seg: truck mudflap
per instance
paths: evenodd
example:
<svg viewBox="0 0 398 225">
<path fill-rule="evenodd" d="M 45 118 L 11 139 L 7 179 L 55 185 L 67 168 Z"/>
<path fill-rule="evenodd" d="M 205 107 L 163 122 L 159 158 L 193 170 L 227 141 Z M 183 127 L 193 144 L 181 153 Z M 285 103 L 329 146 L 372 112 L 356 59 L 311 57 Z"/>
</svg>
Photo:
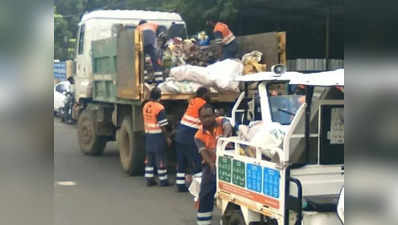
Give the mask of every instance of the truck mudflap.
<svg viewBox="0 0 398 225">
<path fill-rule="evenodd" d="M 278 225 L 297 225 L 301 224 L 302 218 L 302 187 L 300 181 L 290 176 L 290 167 L 284 162 L 279 160 L 273 161 L 268 161 L 264 159 L 260 150 L 261 146 L 256 146 L 241 140 L 237 137 L 232 137 L 228 138 L 220 138 L 217 145 L 217 162 L 218 167 L 217 180 L 217 193 L 216 191 L 217 205 L 224 214 L 229 204 L 231 203 L 240 207 L 246 223 L 261 221 L 265 216 L 269 219 L 276 220 Z M 290 186 L 296 185 L 298 191 L 296 196 L 290 196 Z M 283 159 L 283 153 L 281 149 L 276 149 L 279 159 Z"/>
</svg>

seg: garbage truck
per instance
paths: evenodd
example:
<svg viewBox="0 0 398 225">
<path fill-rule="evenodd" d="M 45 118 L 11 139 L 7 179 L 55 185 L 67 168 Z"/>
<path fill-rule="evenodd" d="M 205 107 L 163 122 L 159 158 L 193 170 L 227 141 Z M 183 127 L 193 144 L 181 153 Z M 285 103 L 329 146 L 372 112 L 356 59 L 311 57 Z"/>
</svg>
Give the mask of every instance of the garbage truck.
<svg viewBox="0 0 398 225">
<path fill-rule="evenodd" d="M 337 212 L 339 195 L 344 185 L 344 69 L 340 70 L 308 74 L 289 72 L 278 74 L 270 72 L 260 73 L 237 78 L 245 83 L 245 87 L 235 104 L 232 111 L 232 122 L 236 130 L 236 135 L 228 138 L 219 138 L 217 145 L 217 182 L 216 203 L 222 214 L 222 225 L 253 225 L 257 224 L 276 225 L 340 225 L 344 218 L 342 214 L 341 203 Z"/>
<path fill-rule="evenodd" d="M 143 119 L 141 113 L 141 107 L 143 102 L 148 99 L 150 89 L 144 80 L 144 71 L 145 59 L 141 34 L 136 29 L 140 20 L 144 19 L 150 22 L 154 22 L 167 28 L 174 24 L 182 29 L 181 34 L 186 33 L 186 25 L 180 15 L 175 13 L 133 10 L 97 10 L 83 15 L 79 25 L 77 41 L 77 54 L 74 61 L 76 70 L 74 75 L 75 81 L 75 104 L 72 117 L 77 120 L 78 139 L 81 151 L 87 155 L 101 155 L 104 151 L 107 142 L 117 141 L 122 169 L 127 173 L 131 175 L 144 173 L 144 138 Z M 265 44 L 264 52 L 265 62 L 271 65 L 285 61 L 284 38 L 285 33 L 268 33 L 258 36 L 251 36 L 244 38 L 242 42 L 252 42 L 254 38 Z M 161 101 L 164 106 L 170 125 L 175 127 L 185 111 L 189 99 L 193 97 L 193 93 L 162 93 Z M 212 103 L 220 107 L 231 107 L 239 93 L 233 92 L 218 92 L 211 95 Z M 246 45 L 245 50 L 249 51 L 251 47 Z"/>
</svg>

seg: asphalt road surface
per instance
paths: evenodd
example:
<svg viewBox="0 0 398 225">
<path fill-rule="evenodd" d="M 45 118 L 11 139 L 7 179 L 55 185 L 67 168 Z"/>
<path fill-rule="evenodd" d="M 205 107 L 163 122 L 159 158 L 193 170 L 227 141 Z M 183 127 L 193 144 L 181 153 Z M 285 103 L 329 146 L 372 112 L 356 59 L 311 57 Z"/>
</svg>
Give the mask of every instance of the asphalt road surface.
<svg viewBox="0 0 398 225">
<path fill-rule="evenodd" d="M 131 177 L 124 174 L 121 169 L 116 143 L 108 143 L 104 155 L 99 157 L 85 156 L 79 150 L 75 126 L 63 124 L 58 119 L 54 119 L 54 179 L 55 183 L 54 194 L 54 225 L 195 225 L 196 212 L 193 206 L 193 196 L 188 193 L 177 193 L 174 185 L 167 187 L 146 187 L 144 177 Z M 219 211 L 214 209 L 213 224 L 219 224 Z M 169 173 L 170 182 L 175 183 L 175 175 Z"/>
</svg>

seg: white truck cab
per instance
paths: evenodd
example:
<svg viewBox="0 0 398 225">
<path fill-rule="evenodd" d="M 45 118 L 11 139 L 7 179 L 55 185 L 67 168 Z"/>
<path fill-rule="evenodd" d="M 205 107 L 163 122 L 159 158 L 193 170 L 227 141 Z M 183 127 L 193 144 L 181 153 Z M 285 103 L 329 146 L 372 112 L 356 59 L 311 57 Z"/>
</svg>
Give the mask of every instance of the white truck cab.
<svg viewBox="0 0 398 225">
<path fill-rule="evenodd" d="M 239 128 L 237 136 L 226 138 L 219 138 L 217 146 L 217 206 L 222 210 L 222 225 L 248 225 L 261 224 L 284 225 L 337 225 L 342 224 L 336 213 L 337 202 L 340 191 L 344 183 L 344 69 L 334 71 L 311 74 L 304 74 L 293 72 L 278 74 L 267 72 L 243 76 L 236 79 L 244 83 L 245 89 L 236 102 L 232 112 L 232 121 L 235 128 L 245 127 L 251 135 L 247 141 Z M 299 88 L 294 90 L 295 85 Z"/>
<path fill-rule="evenodd" d="M 92 41 L 100 40 L 112 37 L 112 35 L 116 35 L 114 27 L 116 25 L 124 25 L 131 26 L 132 30 L 137 26 L 140 20 L 145 20 L 156 23 L 160 26 L 164 26 L 168 29 L 173 22 L 179 26 L 181 26 L 185 29 L 185 23 L 179 14 L 175 13 L 151 11 L 133 10 L 96 10 L 83 15 L 79 25 L 77 39 L 76 56 L 75 60 L 76 68 L 76 74 L 75 78 L 76 84 L 76 92 L 75 96 L 78 101 L 82 98 L 91 98 L 92 92 L 93 67 L 92 62 L 92 49 L 91 47 Z M 105 75 L 103 79 L 108 79 Z"/>
</svg>

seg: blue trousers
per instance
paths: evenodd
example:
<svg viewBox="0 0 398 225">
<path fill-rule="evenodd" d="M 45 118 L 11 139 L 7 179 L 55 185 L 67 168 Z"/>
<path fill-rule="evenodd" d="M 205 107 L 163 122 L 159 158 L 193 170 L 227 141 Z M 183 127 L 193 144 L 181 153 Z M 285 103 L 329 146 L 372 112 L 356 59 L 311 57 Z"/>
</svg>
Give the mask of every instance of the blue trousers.
<svg viewBox="0 0 398 225">
<path fill-rule="evenodd" d="M 158 64 L 158 60 L 159 58 L 155 48 L 153 45 L 146 45 L 148 46 L 144 46 L 144 54 L 148 54 L 150 57 L 152 62 L 153 68 L 155 72 L 160 71 L 161 71 L 160 65 Z"/>
<path fill-rule="evenodd" d="M 228 59 L 235 58 L 237 57 L 238 49 L 238 44 L 236 40 L 234 40 L 229 44 L 225 46 L 223 46 L 222 53 L 222 60 Z"/>
<path fill-rule="evenodd" d="M 216 173 L 211 171 L 209 166 L 208 165 L 204 165 L 202 171 L 202 179 L 199 196 L 199 209 L 197 215 L 197 224 L 200 225 L 211 225 L 213 206 L 214 208 L 214 196 L 216 192 Z"/>
<path fill-rule="evenodd" d="M 145 177 L 147 181 L 148 182 L 153 181 L 155 178 L 154 173 L 155 171 L 155 167 L 157 170 L 157 174 L 159 178 L 161 186 L 163 183 L 164 185 L 168 183 L 167 169 L 165 161 L 165 157 L 164 152 L 147 152 L 146 154 L 146 158 L 145 163 L 146 161 L 145 172 Z"/>
<path fill-rule="evenodd" d="M 176 184 L 178 188 L 182 190 L 186 188 L 185 179 L 185 174 L 187 169 L 189 168 L 192 175 L 199 174 L 201 171 L 201 157 L 199 153 L 198 152 L 196 145 L 192 144 L 184 144 L 176 142 L 177 160 L 177 165 Z"/>
</svg>

